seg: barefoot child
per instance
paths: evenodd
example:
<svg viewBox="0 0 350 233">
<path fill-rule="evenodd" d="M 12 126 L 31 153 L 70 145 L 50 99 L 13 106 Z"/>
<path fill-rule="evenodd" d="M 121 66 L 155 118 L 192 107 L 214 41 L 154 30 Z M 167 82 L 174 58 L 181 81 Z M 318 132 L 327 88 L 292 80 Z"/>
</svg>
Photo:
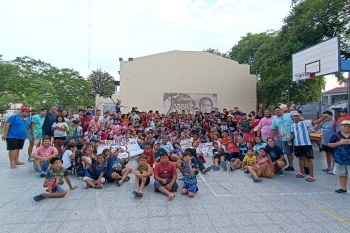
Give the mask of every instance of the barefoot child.
<svg viewBox="0 0 350 233">
<path fill-rule="evenodd" d="M 196 174 L 195 173 L 197 167 L 193 162 L 192 164 L 191 158 L 192 154 L 189 152 L 185 152 L 183 155 L 183 160 L 185 160 L 181 162 L 180 165 L 183 170 L 184 174 L 184 184 L 182 188 L 181 193 L 184 195 L 188 194 L 189 197 L 194 197 L 198 189 L 197 186 Z"/>
<path fill-rule="evenodd" d="M 143 192 L 144 186 L 149 184 L 150 180 L 150 176 L 152 175 L 151 167 L 150 166 L 147 162 L 147 160 L 146 156 L 142 155 L 141 155 L 139 159 L 139 162 L 133 172 L 135 176 L 136 190 L 132 193 L 139 197 L 141 197 L 143 196 Z"/>
<path fill-rule="evenodd" d="M 160 162 L 157 163 L 154 170 L 154 180 L 155 178 L 154 187 L 156 192 L 160 192 L 167 196 L 168 200 L 171 201 L 175 198 L 175 194 L 171 193 L 172 192 L 176 192 L 178 188 L 178 184 L 176 183 L 177 177 L 177 173 L 175 165 L 171 162 L 169 161 L 169 157 L 167 153 L 161 153 L 160 156 Z"/>
<path fill-rule="evenodd" d="M 103 185 L 106 181 L 104 176 L 107 174 L 107 169 L 106 160 L 103 154 L 99 154 L 97 157 L 97 161 L 93 159 L 93 162 L 89 164 L 89 170 L 90 176 L 85 176 L 84 175 L 83 180 L 85 183 L 84 188 L 87 189 L 90 187 L 101 189 L 102 189 Z"/>
<path fill-rule="evenodd" d="M 55 179 L 56 181 L 53 186 L 50 193 L 43 193 L 38 195 L 33 198 L 35 201 L 39 201 L 45 198 L 59 198 L 64 197 L 67 193 L 67 192 L 62 186 L 64 182 L 63 179 L 64 178 L 68 185 L 70 189 L 70 190 L 74 190 L 78 187 L 76 186 L 72 186 L 66 169 L 62 167 L 63 162 L 61 158 L 53 158 L 49 161 L 52 165 L 52 169 L 46 174 L 46 178 L 44 182 L 43 187 L 47 188 L 51 180 Z"/>
</svg>

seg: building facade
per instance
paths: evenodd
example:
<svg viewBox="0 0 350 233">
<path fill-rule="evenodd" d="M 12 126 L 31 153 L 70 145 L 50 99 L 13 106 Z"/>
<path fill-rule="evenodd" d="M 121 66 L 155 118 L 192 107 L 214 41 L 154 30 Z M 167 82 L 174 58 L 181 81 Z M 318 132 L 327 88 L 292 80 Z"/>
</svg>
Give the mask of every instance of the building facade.
<svg viewBox="0 0 350 233">
<path fill-rule="evenodd" d="M 182 51 L 172 51 L 143 57 L 135 58 L 120 62 L 120 97 L 123 106 L 136 107 L 141 111 L 156 110 L 162 113 L 166 113 L 184 110 L 188 113 L 192 113 L 198 109 L 204 111 L 208 111 L 213 107 L 218 107 L 221 111 L 223 108 L 232 109 L 236 106 L 243 112 L 249 112 L 256 109 L 256 76 L 250 74 L 249 65 L 245 65 L 239 64 L 235 61 L 206 52 Z"/>
</svg>

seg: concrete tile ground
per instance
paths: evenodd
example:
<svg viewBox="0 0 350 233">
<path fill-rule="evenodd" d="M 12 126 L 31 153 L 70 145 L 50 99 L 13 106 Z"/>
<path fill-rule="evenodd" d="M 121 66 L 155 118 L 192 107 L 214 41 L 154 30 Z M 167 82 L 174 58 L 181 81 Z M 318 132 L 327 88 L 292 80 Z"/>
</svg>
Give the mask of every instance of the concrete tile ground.
<svg viewBox="0 0 350 233">
<path fill-rule="evenodd" d="M 102 190 L 89 189 L 84 191 L 82 181 L 74 176 L 70 177 L 73 184 L 78 185 L 78 189 L 74 191 L 69 191 L 66 197 L 61 199 L 49 199 L 38 202 L 33 201 L 33 196 L 45 191 L 42 187 L 43 180 L 33 171 L 31 162 L 14 170 L 9 169 L 9 164 L 4 141 L 0 143 L 0 211 L 1 227 L 0 232 L 135 232 L 148 231 L 153 233 L 162 232 L 246 232 L 350 232 L 350 194 L 335 195 L 332 191 L 338 187 L 338 177 L 324 174 L 321 169 L 325 167 L 325 155 L 315 151 L 315 174 L 316 182 L 312 183 L 294 177 L 297 172 L 286 172 L 284 177 L 277 176 L 272 179 L 265 179 L 260 183 L 253 183 L 249 176 L 240 171 L 228 172 L 220 171 L 198 176 L 199 192 L 193 200 L 177 192 L 175 201 L 168 202 L 165 196 L 153 192 L 153 181 L 145 190 L 143 198 L 137 198 L 132 195 L 134 188 L 134 179 L 120 187 L 115 184 L 106 184 Z M 26 151 L 27 142 L 25 148 L 21 153 L 21 160 L 26 162 L 27 156 Z M 132 161 L 130 165 L 134 166 L 136 162 Z M 180 188 L 183 181 L 178 181 Z"/>
</svg>

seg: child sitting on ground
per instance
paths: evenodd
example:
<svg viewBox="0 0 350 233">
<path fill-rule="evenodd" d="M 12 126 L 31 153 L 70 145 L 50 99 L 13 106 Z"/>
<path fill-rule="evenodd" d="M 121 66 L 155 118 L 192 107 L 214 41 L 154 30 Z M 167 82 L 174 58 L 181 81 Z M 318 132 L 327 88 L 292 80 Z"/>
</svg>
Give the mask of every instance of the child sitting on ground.
<svg viewBox="0 0 350 233">
<path fill-rule="evenodd" d="M 271 178 L 275 177 L 274 176 L 274 174 L 273 165 L 269 156 L 267 155 L 266 150 L 265 148 L 260 148 L 259 151 L 259 155 L 257 159 L 259 161 L 253 166 L 248 166 L 247 168 L 248 170 L 251 174 L 254 182 L 261 182 L 261 181 L 260 177 Z"/>
<path fill-rule="evenodd" d="M 132 172 L 132 169 L 130 168 L 125 167 L 125 165 L 129 162 L 130 158 L 130 154 L 127 150 L 126 153 L 128 153 L 128 158 L 124 160 L 124 163 L 119 157 L 118 159 L 119 153 L 119 152 L 123 152 L 120 147 L 119 149 L 115 150 L 114 153 L 111 149 L 111 154 L 108 160 L 108 166 L 107 164 L 108 170 L 107 181 L 109 182 L 113 182 L 117 180 L 119 181 L 117 182 L 118 186 L 122 186 L 123 182 L 128 182 L 131 178 L 127 175 Z"/>
<path fill-rule="evenodd" d="M 68 173 L 66 169 L 62 167 L 63 162 L 61 158 L 53 158 L 49 161 L 52 165 L 52 169 L 46 174 L 46 178 L 44 182 L 43 187 L 48 187 L 50 182 L 55 178 L 55 182 L 52 187 L 50 191 L 52 192 L 48 193 L 43 193 L 38 195 L 33 198 L 35 201 L 39 201 L 45 198 L 59 198 L 64 197 L 67 193 L 67 192 L 62 186 L 64 182 L 63 179 L 64 178 L 68 185 L 70 189 L 70 190 L 74 190 L 78 187 L 76 186 L 72 186 L 72 185 L 68 176 Z"/>
<path fill-rule="evenodd" d="M 247 168 L 249 166 L 255 166 L 256 162 L 257 164 L 257 159 L 255 155 L 254 154 L 254 150 L 252 149 L 248 149 L 247 153 L 248 154 L 244 157 L 243 162 L 241 169 L 242 171 L 244 168 L 244 172 L 247 173 L 249 172 Z"/>
<path fill-rule="evenodd" d="M 197 184 L 196 175 L 197 166 L 193 163 L 192 164 L 191 158 L 192 154 L 191 153 L 186 151 L 183 155 L 183 160 L 185 160 L 180 163 L 181 168 L 183 169 L 184 177 L 184 184 L 182 188 L 181 192 L 183 195 L 188 194 L 189 197 L 193 198 L 198 190 Z"/>
<path fill-rule="evenodd" d="M 149 184 L 150 182 L 150 177 L 152 174 L 151 168 L 149 164 L 148 165 L 146 156 L 142 155 L 141 155 L 139 159 L 139 162 L 133 172 L 135 176 L 136 190 L 133 191 L 133 195 L 134 194 L 139 197 L 141 197 L 143 196 L 143 192 L 144 186 Z"/>
<path fill-rule="evenodd" d="M 83 180 L 85 183 L 84 188 L 87 189 L 90 187 L 101 189 L 102 189 L 103 185 L 106 181 L 104 177 L 107 173 L 107 169 L 106 160 L 104 156 L 105 155 L 99 154 L 97 157 L 97 161 L 93 159 L 93 162 L 89 164 L 89 170 L 90 176 L 85 176 L 84 175 Z"/>
</svg>

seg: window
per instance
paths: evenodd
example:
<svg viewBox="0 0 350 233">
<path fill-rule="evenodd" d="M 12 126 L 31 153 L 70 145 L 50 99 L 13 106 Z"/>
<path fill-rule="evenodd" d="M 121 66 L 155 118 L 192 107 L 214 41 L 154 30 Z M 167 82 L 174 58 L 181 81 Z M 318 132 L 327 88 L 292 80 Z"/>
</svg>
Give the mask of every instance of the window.
<svg viewBox="0 0 350 233">
<path fill-rule="evenodd" d="M 332 104 L 336 103 L 335 102 L 335 97 L 332 97 Z"/>
</svg>

